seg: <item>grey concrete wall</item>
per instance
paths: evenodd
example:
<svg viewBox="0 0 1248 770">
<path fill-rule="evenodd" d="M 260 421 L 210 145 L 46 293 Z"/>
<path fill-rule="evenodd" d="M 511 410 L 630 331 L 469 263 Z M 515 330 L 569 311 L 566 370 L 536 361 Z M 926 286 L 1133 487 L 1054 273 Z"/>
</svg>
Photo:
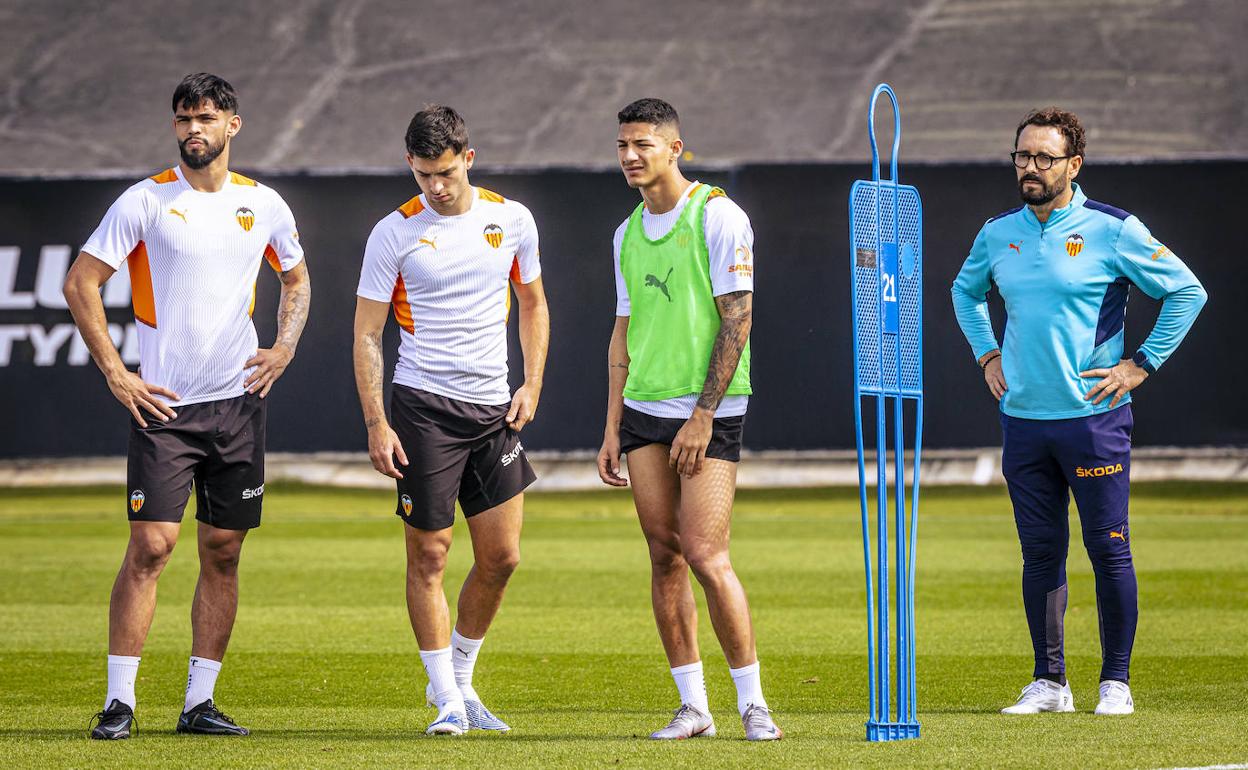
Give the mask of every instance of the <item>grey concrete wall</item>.
<svg viewBox="0 0 1248 770">
<path fill-rule="evenodd" d="M 1013 127 L 1028 108 L 1056 102 L 1081 113 L 1090 129 L 1090 158 L 1242 157 L 1248 144 L 1248 61 L 1241 49 L 1248 32 L 1248 4 L 1241 0 L 764 0 L 734 3 L 688 0 L 618 3 L 524 0 L 473 2 L 386 0 L 285 0 L 281 3 L 156 1 L 0 0 L 0 175 L 152 170 L 165 164 L 172 147 L 168 98 L 183 74 L 207 69 L 230 79 L 241 93 L 244 128 L 235 145 L 235 166 L 257 169 L 387 169 L 401 162 L 403 130 L 413 111 L 426 101 L 448 102 L 466 114 L 482 162 L 492 167 L 540 165 L 611 166 L 616 110 L 641 95 L 668 98 L 682 114 L 688 146 L 700 163 L 858 160 L 868 151 L 863 129 L 865 101 L 875 83 L 886 79 L 899 91 L 905 120 L 904 159 L 997 159 L 1008 151 Z"/>
</svg>

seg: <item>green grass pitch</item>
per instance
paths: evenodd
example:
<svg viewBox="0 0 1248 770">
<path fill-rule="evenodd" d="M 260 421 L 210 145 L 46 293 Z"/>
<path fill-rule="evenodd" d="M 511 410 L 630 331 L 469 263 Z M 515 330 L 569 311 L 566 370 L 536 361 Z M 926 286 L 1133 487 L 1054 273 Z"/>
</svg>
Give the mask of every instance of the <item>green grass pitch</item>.
<svg viewBox="0 0 1248 770">
<path fill-rule="evenodd" d="M 1248 762 L 1248 485 L 1137 485 L 1132 503 L 1132 532 L 1142 609 L 1132 674 L 1138 713 L 1126 718 L 1094 717 L 1099 652 L 1093 582 L 1073 509 L 1067 654 L 1078 714 L 1012 717 L 997 714 L 1029 679 L 1030 651 L 1019 591 L 1020 555 L 1004 490 L 931 488 L 922 499 L 917 578 L 918 682 L 922 740 L 867 745 L 864 583 L 856 490 L 743 491 L 735 513 L 733 558 L 753 605 L 765 690 L 787 737 L 776 745 L 743 742 L 732 685 L 702 607 L 700 638 L 720 738 L 665 744 L 644 740 L 678 705 L 649 611 L 647 554 L 626 493 L 530 494 L 520 566 L 478 664 L 476 683 L 491 708 L 515 728 L 511 736 L 424 737 L 423 674 L 403 604 L 403 542 L 389 493 L 274 485 L 266 491 L 265 524 L 248 538 L 243 554 L 241 608 L 216 695 L 223 708 L 255 732 L 245 740 L 175 736 L 189 653 L 189 602 L 198 566 L 189 527 L 162 580 L 158 608 L 138 681 L 140 734 L 130 741 L 102 745 L 85 739 L 87 724 L 104 697 L 107 596 L 125 544 L 124 489 L 0 491 L 0 756 L 12 767 L 296 767 L 333 766 L 582 767 L 1156 767 Z M 447 582 L 454 592 L 470 564 L 467 531 L 459 523 Z"/>
</svg>

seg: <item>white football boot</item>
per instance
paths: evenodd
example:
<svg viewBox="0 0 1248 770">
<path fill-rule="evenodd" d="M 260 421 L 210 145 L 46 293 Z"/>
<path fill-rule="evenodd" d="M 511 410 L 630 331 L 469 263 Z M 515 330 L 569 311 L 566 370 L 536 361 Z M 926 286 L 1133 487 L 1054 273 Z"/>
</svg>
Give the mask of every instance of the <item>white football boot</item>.
<svg viewBox="0 0 1248 770">
<path fill-rule="evenodd" d="M 1134 705 L 1130 689 L 1127 684 L 1114 680 L 1101 681 L 1099 688 L 1100 699 L 1094 713 L 1101 715 L 1126 715 L 1134 713 Z"/>
<path fill-rule="evenodd" d="M 715 737 L 716 731 L 712 717 L 693 706 L 688 704 L 682 704 L 666 727 L 651 733 L 650 738 L 657 740 L 679 740 L 698 737 Z"/>
<path fill-rule="evenodd" d="M 1069 683 L 1062 685 L 1047 679 L 1037 679 L 1023 688 L 1016 703 L 1001 710 L 1002 714 L 1033 714 L 1045 712 L 1074 712 L 1075 708 Z"/>
</svg>

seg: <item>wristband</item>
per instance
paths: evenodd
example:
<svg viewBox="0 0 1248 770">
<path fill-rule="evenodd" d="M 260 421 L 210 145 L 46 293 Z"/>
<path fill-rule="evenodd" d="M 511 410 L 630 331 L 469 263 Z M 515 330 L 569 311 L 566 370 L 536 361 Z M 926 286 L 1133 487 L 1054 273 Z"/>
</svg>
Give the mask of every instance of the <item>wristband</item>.
<svg viewBox="0 0 1248 770">
<path fill-rule="evenodd" d="M 1155 368 L 1151 363 L 1147 355 L 1143 350 L 1138 350 L 1131 360 L 1138 366 L 1146 371 L 1150 375 L 1155 373 Z"/>
<path fill-rule="evenodd" d="M 981 370 L 986 370 L 986 366 L 994 360 L 998 359 L 1002 356 L 1001 352 L 997 351 L 996 354 L 985 360 L 981 365 Z"/>
</svg>

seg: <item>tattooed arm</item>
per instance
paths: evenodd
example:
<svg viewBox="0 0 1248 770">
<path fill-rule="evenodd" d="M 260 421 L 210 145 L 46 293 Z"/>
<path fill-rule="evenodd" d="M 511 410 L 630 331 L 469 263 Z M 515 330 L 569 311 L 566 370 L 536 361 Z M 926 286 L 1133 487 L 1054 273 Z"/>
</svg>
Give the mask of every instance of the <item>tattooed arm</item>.
<svg viewBox="0 0 1248 770">
<path fill-rule="evenodd" d="M 627 349 L 627 332 L 629 324 L 629 316 L 617 316 L 608 349 L 608 391 L 606 425 L 604 431 L 604 440 L 597 459 L 598 471 L 602 482 L 612 486 L 625 486 L 629 483 L 626 478 L 620 475 L 620 450 L 619 429 L 624 407 L 623 391 L 626 383 L 630 360 Z"/>
<path fill-rule="evenodd" d="M 712 435 L 713 418 L 735 373 L 752 326 L 752 291 L 736 291 L 714 298 L 721 320 L 721 325 L 713 345 L 704 386 L 692 415 L 678 433 L 673 442 L 668 464 L 685 477 L 692 477 L 701 471 L 707 447 Z"/>
<path fill-rule="evenodd" d="M 256 354 L 246 362 L 245 367 L 256 367 L 244 384 L 250 393 L 258 392 L 263 399 L 293 358 L 299 340 L 307 320 L 310 306 L 310 280 L 305 261 L 301 261 L 290 270 L 279 273 L 282 286 L 279 304 L 277 337 L 272 348 L 258 350 Z"/>
<path fill-rule="evenodd" d="M 395 463 L 396 456 L 399 464 L 406 466 L 409 462 L 397 436 L 387 422 L 384 408 L 383 391 L 384 382 L 383 367 L 382 334 L 390 307 L 387 303 L 357 297 L 357 304 L 354 327 L 353 362 L 357 390 L 367 430 L 370 460 L 377 471 L 392 478 L 403 478 Z"/>
</svg>

